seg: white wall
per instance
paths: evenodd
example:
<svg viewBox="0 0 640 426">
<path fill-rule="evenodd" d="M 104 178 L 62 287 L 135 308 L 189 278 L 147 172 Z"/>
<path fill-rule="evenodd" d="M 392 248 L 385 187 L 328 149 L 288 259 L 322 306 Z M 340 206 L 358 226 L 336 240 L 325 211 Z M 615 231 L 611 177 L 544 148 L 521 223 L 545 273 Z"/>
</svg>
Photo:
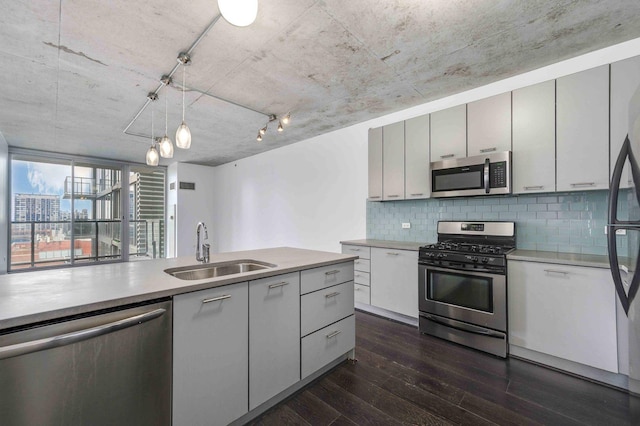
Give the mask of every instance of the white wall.
<svg viewBox="0 0 640 426">
<path fill-rule="evenodd" d="M 215 227 L 214 203 L 213 198 L 217 192 L 212 191 L 212 182 L 214 178 L 214 171 L 212 167 L 182 163 L 174 163 L 168 167 L 167 174 L 168 188 L 175 181 L 175 190 L 168 189 L 167 196 L 167 257 L 184 256 L 195 256 L 196 246 L 196 224 L 201 221 L 205 223 L 209 231 L 209 241 L 212 253 L 216 251 L 215 239 L 212 233 Z M 179 189 L 179 181 L 195 183 L 195 190 Z M 174 211 L 174 204 L 176 208 L 175 222 L 171 218 Z M 172 243 L 175 235 L 175 253 Z M 176 225 L 175 234 L 172 233 Z"/>
<path fill-rule="evenodd" d="M 605 64 L 640 55 L 640 38 L 630 41 L 471 90 L 381 117 L 278 149 L 215 168 L 213 188 L 215 203 L 215 237 L 219 251 L 227 251 L 279 246 L 289 246 L 340 252 L 339 240 L 366 238 L 367 156 L 367 129 L 396 122 L 527 86 Z M 291 126 L 295 126 L 295 110 Z"/>
<path fill-rule="evenodd" d="M 8 201 L 9 203 L 8 170 L 8 144 L 0 131 L 0 176 L 5 177 L 0 180 L 0 274 L 6 273 L 7 269 L 7 257 L 8 235 L 8 223 L 10 215 Z"/>
</svg>

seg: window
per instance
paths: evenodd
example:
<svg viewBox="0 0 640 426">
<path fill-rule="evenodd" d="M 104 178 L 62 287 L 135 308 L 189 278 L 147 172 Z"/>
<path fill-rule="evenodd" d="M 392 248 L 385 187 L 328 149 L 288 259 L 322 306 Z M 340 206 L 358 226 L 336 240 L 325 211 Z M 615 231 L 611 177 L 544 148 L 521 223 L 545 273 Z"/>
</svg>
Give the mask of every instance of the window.
<svg viewBox="0 0 640 426">
<path fill-rule="evenodd" d="M 44 157 L 36 153 L 19 151 L 11 153 L 11 219 L 8 270 L 12 271 L 91 264 L 109 261 L 123 261 L 164 257 L 165 168 L 154 168 L 97 160 Z"/>
</svg>

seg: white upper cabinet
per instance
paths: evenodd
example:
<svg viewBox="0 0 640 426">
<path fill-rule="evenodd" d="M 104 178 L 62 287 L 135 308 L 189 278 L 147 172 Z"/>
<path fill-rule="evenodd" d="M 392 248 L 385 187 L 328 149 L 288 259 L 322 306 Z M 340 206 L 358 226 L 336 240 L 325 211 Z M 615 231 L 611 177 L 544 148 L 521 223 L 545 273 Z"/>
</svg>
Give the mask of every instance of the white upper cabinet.
<svg viewBox="0 0 640 426">
<path fill-rule="evenodd" d="M 429 198 L 430 194 L 430 178 L 429 155 L 430 136 L 429 133 L 429 115 L 424 115 L 405 121 L 405 199 Z"/>
<path fill-rule="evenodd" d="M 512 162 L 513 193 L 554 192 L 556 184 L 555 139 L 555 81 L 551 80 L 513 91 L 512 97 L 513 107 L 513 136 Z"/>
<path fill-rule="evenodd" d="M 507 151 L 511 151 L 511 92 L 507 92 L 502 94 L 479 100 L 468 104 L 467 109 L 468 118 L 467 122 L 468 128 L 468 143 L 467 150 L 468 156 L 474 156 L 494 152 Z"/>
<path fill-rule="evenodd" d="M 400 200 L 404 199 L 405 176 L 404 163 L 405 159 L 404 154 L 404 121 L 382 127 L 383 139 L 383 200 Z"/>
<path fill-rule="evenodd" d="M 467 112 L 465 104 L 435 112 L 431 114 L 431 162 L 439 161 L 452 158 L 463 158 L 467 156 L 467 129 L 466 116 Z"/>
<path fill-rule="evenodd" d="M 612 174 L 621 148 L 628 132 L 628 111 L 630 100 L 632 96 L 640 84 L 640 56 L 638 56 L 611 64 L 610 131 L 610 173 Z M 632 184 L 632 177 L 628 166 L 629 162 L 627 161 L 625 166 L 620 184 L 620 188 L 629 188 Z"/>
<path fill-rule="evenodd" d="M 609 64 L 557 79 L 557 191 L 605 189 L 609 186 L 609 108 Z"/>
<path fill-rule="evenodd" d="M 382 162 L 383 158 L 382 145 L 382 129 L 380 126 L 379 128 L 369 129 L 368 138 L 368 200 L 378 201 L 382 201 L 382 187 L 383 183 L 382 170 L 383 166 Z"/>
</svg>

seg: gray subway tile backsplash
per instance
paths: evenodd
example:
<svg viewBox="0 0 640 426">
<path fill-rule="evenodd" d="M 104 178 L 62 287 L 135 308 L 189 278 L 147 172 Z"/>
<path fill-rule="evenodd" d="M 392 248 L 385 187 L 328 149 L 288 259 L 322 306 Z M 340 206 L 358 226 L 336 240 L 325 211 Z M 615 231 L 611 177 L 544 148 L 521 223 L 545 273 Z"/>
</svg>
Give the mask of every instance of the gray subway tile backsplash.
<svg viewBox="0 0 640 426">
<path fill-rule="evenodd" d="M 442 220 L 459 220 L 464 221 L 485 220 L 516 221 L 517 248 L 524 249 L 607 255 L 607 244 L 604 228 L 608 220 L 608 191 L 588 191 L 572 193 L 479 197 L 452 199 L 434 199 L 386 202 L 367 202 L 367 238 L 430 243 L 437 240 L 437 221 Z M 618 250 L 626 248 L 626 237 L 618 236 Z M 402 222 L 411 222 L 411 229 L 401 229 Z M 629 214 L 622 209 L 621 215 Z"/>
</svg>

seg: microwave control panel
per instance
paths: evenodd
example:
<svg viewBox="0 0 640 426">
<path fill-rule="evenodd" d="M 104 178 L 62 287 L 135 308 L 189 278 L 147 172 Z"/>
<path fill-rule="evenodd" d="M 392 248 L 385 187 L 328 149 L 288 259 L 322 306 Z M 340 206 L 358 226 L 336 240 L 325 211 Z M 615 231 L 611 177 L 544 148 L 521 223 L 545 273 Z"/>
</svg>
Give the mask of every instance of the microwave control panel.
<svg viewBox="0 0 640 426">
<path fill-rule="evenodd" d="M 490 163 L 489 170 L 490 188 L 503 188 L 507 186 L 507 162 L 501 161 L 502 162 Z"/>
</svg>

